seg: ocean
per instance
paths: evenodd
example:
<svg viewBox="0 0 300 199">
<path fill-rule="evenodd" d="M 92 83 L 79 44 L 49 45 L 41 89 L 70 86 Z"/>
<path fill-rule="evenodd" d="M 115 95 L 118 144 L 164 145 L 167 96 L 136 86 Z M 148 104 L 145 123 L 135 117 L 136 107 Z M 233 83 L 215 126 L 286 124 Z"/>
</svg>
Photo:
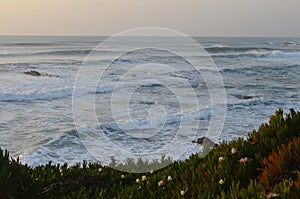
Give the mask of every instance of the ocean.
<svg viewBox="0 0 300 199">
<path fill-rule="evenodd" d="M 0 36 L 0 148 L 9 150 L 13 157 L 20 156 L 20 161 L 34 167 L 49 162 L 70 164 L 85 161 L 96 161 L 93 150 L 82 141 L 89 132 L 97 130 L 105 138 L 98 147 L 102 157 L 108 157 L 99 162 L 105 162 L 115 155 L 122 161 L 126 158 L 118 149 L 142 156 L 147 153 L 157 157 L 162 154 L 156 152 L 164 147 L 178 155 L 176 159 L 183 159 L 202 149 L 193 140 L 206 135 L 212 121 L 212 112 L 217 113 L 223 108 L 218 105 L 212 106 L 207 81 L 215 82 L 209 76 L 204 77 L 195 70 L 187 70 L 188 63 L 177 55 L 171 54 L 165 51 L 149 48 L 126 52 L 126 43 L 119 44 L 120 48 L 116 49 L 114 45 L 92 51 L 98 44 L 104 41 L 107 37 L 59 36 Z M 267 122 L 270 116 L 281 106 L 287 114 L 290 108 L 300 111 L 300 38 L 283 38 L 195 37 L 194 40 L 201 44 L 217 68 L 226 94 L 226 102 L 223 107 L 226 112 L 221 132 L 216 141 L 229 140 L 245 137 L 262 123 Z M 88 96 L 95 100 L 95 115 L 100 124 L 95 127 L 87 126 L 80 126 L 81 130 L 79 134 L 74 115 L 74 102 Z M 121 53 L 122 57 L 113 60 L 108 70 L 103 71 L 104 77 L 95 85 L 95 89 L 79 88 L 75 81 L 81 68 L 107 63 L 116 55 Z M 186 151 L 178 151 L 178 145 L 170 143 L 182 126 L 186 126 L 182 139 L 189 143 Z M 198 59 L 198 54 L 191 48 L 177 44 L 176 48 L 179 52 L 192 59 Z M 148 68 L 153 70 L 146 82 L 138 81 L 139 85 L 129 86 L 136 77 L 148 72 Z M 186 81 L 190 85 L 199 103 L 197 107 L 193 101 L 184 87 Z M 127 96 L 126 107 L 120 106 L 119 101 L 113 103 L 111 98 L 118 99 Z M 23 73 L 30 70 L 38 71 L 41 76 L 34 76 Z M 175 66 L 176 70 L 162 69 L 166 65 Z M 132 72 L 132 66 L 143 66 L 142 70 L 136 69 Z M 146 64 L 159 63 L 156 68 Z M 180 111 L 183 105 L 188 105 L 184 112 Z M 162 37 L 159 41 L 164 44 L 166 38 Z M 130 117 L 121 115 L 130 111 Z M 163 86 L 162 81 L 168 82 L 168 86 Z M 89 118 L 89 111 L 83 118 Z M 86 76 L 84 81 L 88 81 L 90 76 Z M 122 80 L 121 86 L 116 83 Z M 182 94 L 176 95 L 175 90 Z M 158 78 L 161 82 L 154 82 Z M 95 53 L 87 59 L 92 52 Z M 209 68 L 202 69 L 207 72 Z"/>
</svg>

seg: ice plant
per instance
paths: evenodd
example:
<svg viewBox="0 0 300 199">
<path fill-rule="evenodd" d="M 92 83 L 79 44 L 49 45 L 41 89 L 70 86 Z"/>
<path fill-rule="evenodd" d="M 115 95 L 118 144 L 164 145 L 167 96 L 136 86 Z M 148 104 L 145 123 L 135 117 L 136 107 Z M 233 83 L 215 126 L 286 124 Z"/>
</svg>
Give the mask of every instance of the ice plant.
<svg viewBox="0 0 300 199">
<path fill-rule="evenodd" d="M 164 186 L 165 184 L 163 180 L 161 180 L 158 182 L 158 186 Z"/>
<path fill-rule="evenodd" d="M 232 148 L 231 151 L 232 154 L 234 154 L 238 151 L 234 148 Z"/>
<path fill-rule="evenodd" d="M 264 124 L 258 132 L 254 131 L 246 141 L 242 138 L 231 141 L 229 146 L 223 143 L 203 160 L 202 162 L 196 154 L 185 161 L 173 164 L 157 174 L 130 174 L 120 171 L 115 171 L 98 163 L 88 163 L 84 161 L 82 165 L 78 163 L 74 168 L 67 165 L 54 165 L 50 163 L 33 168 L 29 166 L 21 164 L 18 159 L 14 160 L 10 157 L 7 151 L 0 150 L 0 198 L 19 198 L 23 196 L 30 198 L 37 198 L 45 196 L 47 198 L 56 198 L 60 196 L 83 198 L 89 197 L 126 198 L 209 198 L 275 198 L 299 198 L 300 158 L 300 111 L 299 114 L 289 115 L 284 118 L 282 114 L 271 120 L 270 124 Z M 130 160 L 126 164 L 126 168 L 140 165 L 136 165 Z M 236 149 L 235 154 L 231 154 L 232 147 Z M 158 187 L 153 187 L 154 183 L 158 183 Z M 139 178 L 136 184 L 135 178 Z M 154 162 L 153 166 L 159 163 Z"/>
<path fill-rule="evenodd" d="M 146 175 L 143 175 L 142 177 L 142 181 L 146 181 L 147 179 Z"/>
</svg>

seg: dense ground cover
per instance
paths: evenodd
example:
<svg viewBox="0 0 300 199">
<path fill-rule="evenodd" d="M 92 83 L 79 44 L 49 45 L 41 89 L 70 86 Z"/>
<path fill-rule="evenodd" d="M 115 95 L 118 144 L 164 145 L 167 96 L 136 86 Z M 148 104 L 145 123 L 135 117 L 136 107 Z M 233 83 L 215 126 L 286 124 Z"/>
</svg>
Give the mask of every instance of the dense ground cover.
<svg viewBox="0 0 300 199">
<path fill-rule="evenodd" d="M 127 173 L 115 170 L 108 166 L 103 166 L 97 163 L 85 163 L 69 166 L 67 164 L 59 165 L 48 164 L 32 168 L 26 165 L 19 163 L 18 159 L 12 159 L 7 151 L 0 150 L 0 198 L 270 198 L 274 197 L 285 198 L 298 198 L 300 191 L 300 112 L 294 112 L 284 115 L 280 108 L 270 119 L 268 124 L 262 124 L 258 130 L 249 134 L 247 139 L 240 138 L 229 142 L 224 141 L 206 156 L 201 159 L 198 153 L 183 161 L 177 161 L 160 170 L 143 174 Z M 128 161 L 124 166 L 128 168 L 133 167 L 137 164 L 147 167 L 151 164 L 159 164 L 158 162 L 148 163 Z M 161 163 L 166 164 L 171 160 L 163 158 Z"/>
</svg>

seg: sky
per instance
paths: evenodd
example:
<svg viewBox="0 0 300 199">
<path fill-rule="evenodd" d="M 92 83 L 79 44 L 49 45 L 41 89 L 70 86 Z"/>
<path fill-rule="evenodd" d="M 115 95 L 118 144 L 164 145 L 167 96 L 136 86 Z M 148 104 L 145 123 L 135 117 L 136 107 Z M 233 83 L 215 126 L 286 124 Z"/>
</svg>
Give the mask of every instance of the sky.
<svg viewBox="0 0 300 199">
<path fill-rule="evenodd" d="M 160 27 L 174 29 L 190 36 L 254 36 L 277 37 L 300 37 L 300 14 L 299 10 L 300 6 L 300 0 L 75 0 L 74 0 L 0 0 L 0 35 L 89 35 L 110 36 L 129 29 L 144 27 Z"/>
</svg>

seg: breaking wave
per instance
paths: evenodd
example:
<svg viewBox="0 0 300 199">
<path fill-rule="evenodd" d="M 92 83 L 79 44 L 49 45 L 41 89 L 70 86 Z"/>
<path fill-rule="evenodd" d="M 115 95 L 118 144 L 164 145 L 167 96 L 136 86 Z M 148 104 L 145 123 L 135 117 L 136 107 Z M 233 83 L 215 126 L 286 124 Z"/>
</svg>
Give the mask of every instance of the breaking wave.
<svg viewBox="0 0 300 199">
<path fill-rule="evenodd" d="M 64 88 L 64 89 L 55 90 L 43 91 L 32 91 L 28 92 L 12 93 L 1 93 L 0 96 L 0 101 L 9 102 L 30 102 L 38 100 L 48 100 L 46 101 L 53 100 L 63 98 L 67 98 L 71 96 L 72 94 L 72 89 L 68 88 Z"/>
<path fill-rule="evenodd" d="M 210 47 L 206 47 L 205 50 L 213 57 L 235 58 L 283 58 L 300 57 L 300 52 L 296 51 L 284 51 L 280 49 L 267 48 L 247 47 L 233 47 L 227 46 L 215 45 Z"/>
</svg>

